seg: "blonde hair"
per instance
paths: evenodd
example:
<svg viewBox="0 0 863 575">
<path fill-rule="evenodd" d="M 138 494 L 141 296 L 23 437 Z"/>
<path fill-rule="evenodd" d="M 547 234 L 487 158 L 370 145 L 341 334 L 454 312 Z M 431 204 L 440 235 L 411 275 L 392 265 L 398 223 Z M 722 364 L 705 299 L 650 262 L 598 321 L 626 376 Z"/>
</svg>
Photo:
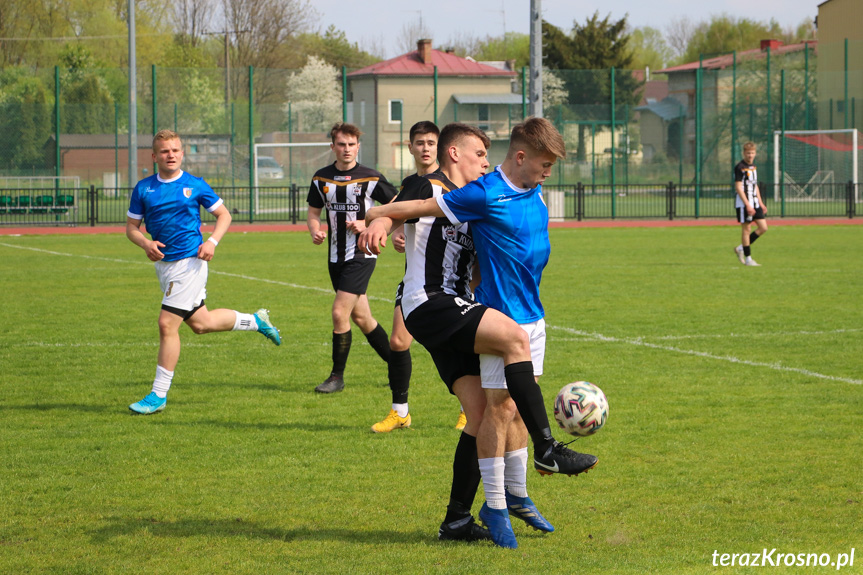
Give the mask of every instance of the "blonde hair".
<svg viewBox="0 0 863 575">
<path fill-rule="evenodd" d="M 155 153 L 157 142 L 162 141 L 168 141 L 176 139 L 176 140 L 181 141 L 179 134 L 171 130 L 164 129 L 157 132 L 154 136 L 152 145 Z"/>
<path fill-rule="evenodd" d="M 756 149 L 757 147 L 755 143 L 751 141 L 747 141 L 747 142 L 743 144 L 743 149 L 744 153 L 749 150 L 752 149 Z"/>
<path fill-rule="evenodd" d="M 532 152 L 543 153 L 549 153 L 559 158 L 565 158 L 566 154 L 565 144 L 562 136 L 552 123 L 548 119 L 537 117 L 530 117 L 513 127 L 507 157 L 514 155 L 518 151 L 528 147 Z"/>
</svg>

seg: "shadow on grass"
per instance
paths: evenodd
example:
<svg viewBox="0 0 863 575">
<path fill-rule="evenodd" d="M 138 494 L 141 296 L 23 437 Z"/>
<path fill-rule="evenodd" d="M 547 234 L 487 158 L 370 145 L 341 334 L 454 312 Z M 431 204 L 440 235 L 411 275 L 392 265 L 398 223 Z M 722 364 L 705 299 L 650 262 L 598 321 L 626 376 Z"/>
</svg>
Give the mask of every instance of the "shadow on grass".
<svg viewBox="0 0 863 575">
<path fill-rule="evenodd" d="M 437 540 L 435 531 L 400 532 L 391 530 L 360 530 L 334 527 L 324 528 L 309 527 L 295 528 L 281 528 L 265 527 L 240 519 L 184 519 L 173 521 L 163 521 L 153 518 L 126 518 L 114 517 L 107 520 L 105 526 L 91 531 L 91 536 L 96 543 L 108 543 L 112 539 L 118 537 L 133 537 L 138 533 L 145 532 L 153 536 L 178 538 L 199 537 L 241 538 L 252 540 L 272 540 L 289 542 L 314 541 L 335 541 L 368 544 L 400 543 L 404 544 L 421 543 Z"/>
<path fill-rule="evenodd" d="M 326 421 L 318 423 L 313 423 L 290 421 L 278 423 L 256 422 L 246 422 L 230 420 L 189 420 L 182 421 L 168 420 L 157 421 L 162 425 L 167 425 L 187 427 L 209 426 L 218 427 L 230 430 L 247 430 L 305 431 L 317 433 L 356 429 L 356 424 L 338 424 Z"/>
</svg>

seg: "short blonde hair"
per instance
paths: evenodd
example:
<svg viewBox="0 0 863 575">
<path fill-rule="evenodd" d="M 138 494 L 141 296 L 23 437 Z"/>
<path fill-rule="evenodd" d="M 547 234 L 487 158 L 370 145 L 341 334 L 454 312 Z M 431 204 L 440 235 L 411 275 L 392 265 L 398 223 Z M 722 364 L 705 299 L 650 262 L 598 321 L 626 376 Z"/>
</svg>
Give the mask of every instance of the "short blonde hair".
<svg viewBox="0 0 863 575">
<path fill-rule="evenodd" d="M 510 144 L 507 155 L 508 157 L 527 147 L 534 152 L 541 153 L 549 153 L 559 158 L 565 158 L 566 154 L 565 144 L 562 136 L 552 123 L 548 119 L 537 117 L 529 117 L 524 121 L 514 126 L 511 133 Z"/>
<path fill-rule="evenodd" d="M 744 153 L 749 150 L 755 150 L 757 147 L 755 143 L 751 141 L 747 141 L 747 142 L 743 144 L 743 149 Z"/>
<path fill-rule="evenodd" d="M 155 153 L 157 142 L 162 141 L 168 141 L 176 139 L 176 140 L 181 141 L 179 134 L 171 130 L 164 129 L 157 132 L 154 136 L 152 146 Z"/>
</svg>

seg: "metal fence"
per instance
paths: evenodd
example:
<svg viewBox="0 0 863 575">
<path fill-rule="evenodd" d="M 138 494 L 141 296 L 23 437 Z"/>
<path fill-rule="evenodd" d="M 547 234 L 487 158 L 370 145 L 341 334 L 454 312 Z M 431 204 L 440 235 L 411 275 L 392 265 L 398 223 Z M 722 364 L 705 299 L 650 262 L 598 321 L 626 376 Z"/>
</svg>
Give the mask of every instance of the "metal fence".
<svg viewBox="0 0 863 575">
<path fill-rule="evenodd" d="M 728 184 L 680 185 L 671 181 L 664 184 L 649 184 L 611 185 L 577 183 L 571 186 L 543 186 L 550 217 L 555 220 L 628 219 L 730 218 L 734 216 L 734 189 Z M 0 191 L 0 226 L 86 226 L 125 224 L 131 188 L 90 188 L 25 189 L 8 189 Z M 281 187 L 217 187 L 213 189 L 224 201 L 236 223 L 305 223 L 307 186 L 293 185 Z M 776 201 L 768 188 L 761 190 L 771 217 L 844 217 L 853 218 L 857 216 L 857 185 L 849 184 L 824 184 L 825 188 L 819 196 L 826 199 L 808 201 L 788 198 Z M 206 222 L 214 219 L 202 209 L 202 219 Z"/>
</svg>

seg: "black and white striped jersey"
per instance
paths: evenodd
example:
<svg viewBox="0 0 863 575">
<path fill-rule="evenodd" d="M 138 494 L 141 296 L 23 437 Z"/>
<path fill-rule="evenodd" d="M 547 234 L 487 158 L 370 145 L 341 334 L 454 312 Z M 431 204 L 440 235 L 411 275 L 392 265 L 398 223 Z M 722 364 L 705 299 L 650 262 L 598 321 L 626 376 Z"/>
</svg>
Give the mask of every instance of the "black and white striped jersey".
<svg viewBox="0 0 863 575">
<path fill-rule="evenodd" d="M 377 257 L 356 249 L 357 234 L 347 231 L 347 223 L 365 219 L 366 211 L 374 205 L 374 201 L 384 204 L 389 203 L 397 194 L 395 187 L 381 174 L 377 171 L 359 164 L 346 171 L 337 170 L 334 163 L 317 171 L 312 180 L 307 199 L 309 206 L 316 208 L 326 208 L 329 227 L 329 262 L 338 263 L 352 260 Z"/>
<path fill-rule="evenodd" d="M 473 241 L 468 224 L 453 225 L 444 217 L 436 218 L 429 216 L 405 222 L 405 239 L 406 271 L 404 279 L 404 292 L 402 298 L 402 308 L 405 318 L 420 305 L 435 295 L 447 294 L 473 300 L 470 284 L 475 257 Z M 456 188 L 442 172 L 434 172 L 423 177 L 402 191 L 395 201 L 419 200 L 439 196 Z"/>
<path fill-rule="evenodd" d="M 760 205 L 756 191 L 757 181 L 757 171 L 755 165 L 746 163 L 743 159 L 735 166 L 734 173 L 734 182 L 742 182 L 744 192 L 750 204 L 754 208 L 758 208 Z M 738 193 L 735 199 L 735 208 L 741 208 L 746 207 Z"/>
</svg>

